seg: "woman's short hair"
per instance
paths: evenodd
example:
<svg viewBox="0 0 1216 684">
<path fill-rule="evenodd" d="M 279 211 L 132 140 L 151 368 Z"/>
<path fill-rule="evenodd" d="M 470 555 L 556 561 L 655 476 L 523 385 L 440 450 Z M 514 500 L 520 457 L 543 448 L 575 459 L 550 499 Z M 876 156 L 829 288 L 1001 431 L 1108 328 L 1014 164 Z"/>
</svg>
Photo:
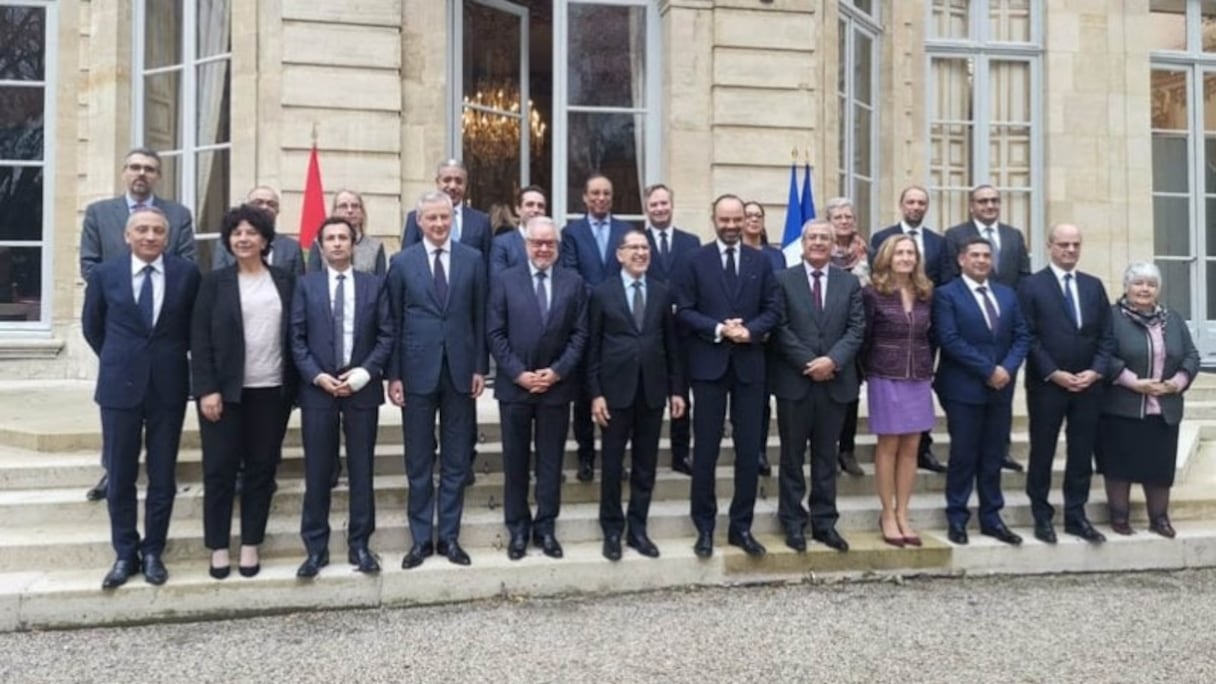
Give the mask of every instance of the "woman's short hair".
<svg viewBox="0 0 1216 684">
<path fill-rule="evenodd" d="M 220 238 L 223 246 L 231 255 L 232 251 L 230 242 L 233 231 L 243 222 L 247 223 L 255 229 L 266 241 L 262 251 L 263 258 L 269 254 L 275 235 L 274 219 L 268 212 L 249 205 L 238 205 L 228 210 L 223 216 L 221 224 Z"/>
<path fill-rule="evenodd" d="M 1161 274 L 1159 269 L 1154 263 L 1148 262 L 1139 261 L 1128 264 L 1123 275 L 1123 283 L 1124 291 L 1134 280 L 1146 279 L 1155 281 L 1160 287 L 1161 281 Z"/>
</svg>

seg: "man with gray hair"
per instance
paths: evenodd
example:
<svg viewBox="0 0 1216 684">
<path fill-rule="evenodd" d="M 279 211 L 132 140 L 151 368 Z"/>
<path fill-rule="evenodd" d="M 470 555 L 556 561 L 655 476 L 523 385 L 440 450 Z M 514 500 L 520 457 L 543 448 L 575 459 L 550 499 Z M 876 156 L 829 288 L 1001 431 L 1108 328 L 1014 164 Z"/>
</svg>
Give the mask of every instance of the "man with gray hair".
<svg viewBox="0 0 1216 684">
<path fill-rule="evenodd" d="M 493 234 L 489 215 L 465 204 L 469 181 L 467 169 L 463 162 L 450 157 L 437 165 L 435 181 L 437 190 L 443 192 L 450 198 L 452 206 L 451 227 L 451 236 L 453 241 L 477 249 L 481 254 L 488 270 Z M 416 210 L 408 212 L 405 222 L 401 242 L 402 249 L 422 241 L 423 233 L 420 229 Z"/>
<path fill-rule="evenodd" d="M 245 204 L 263 210 L 272 216 L 276 226 L 275 236 L 270 246 L 270 252 L 266 258 L 267 263 L 297 276 L 303 275 L 305 271 L 303 254 L 299 242 L 295 239 L 277 230 L 277 220 L 280 210 L 280 196 L 274 189 L 265 185 L 259 185 L 251 189 L 246 197 Z M 213 251 L 211 269 L 215 270 L 236 264 L 235 259 L 228 250 L 221 247 L 217 243 L 217 248 Z"/>
</svg>

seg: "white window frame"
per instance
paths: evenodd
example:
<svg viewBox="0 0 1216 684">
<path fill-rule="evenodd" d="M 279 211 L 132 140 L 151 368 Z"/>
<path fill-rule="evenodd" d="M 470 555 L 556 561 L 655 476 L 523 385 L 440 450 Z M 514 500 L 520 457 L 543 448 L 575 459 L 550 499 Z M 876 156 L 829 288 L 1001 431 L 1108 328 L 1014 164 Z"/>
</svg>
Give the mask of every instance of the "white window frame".
<svg viewBox="0 0 1216 684">
<path fill-rule="evenodd" d="M 878 201 L 880 107 L 878 105 L 881 93 L 880 75 L 882 26 L 879 22 L 879 5 L 875 5 L 875 15 L 869 15 L 855 6 L 852 0 L 842 0 L 839 4 L 840 16 L 837 26 L 843 33 L 837 38 L 845 40 L 844 93 L 837 93 L 838 101 L 843 98 L 845 117 L 838 123 L 840 139 L 844 142 L 842 156 L 838 163 L 838 175 L 844 175 L 844 187 L 839 188 L 839 195 L 849 198 L 857 206 L 856 183 L 859 175 L 853 163 L 856 142 L 854 122 L 855 108 L 861 107 L 870 109 L 870 173 L 868 180 L 870 191 L 866 213 L 871 226 L 858 225 L 863 234 L 877 229 Z M 859 103 L 856 98 L 855 38 L 859 32 L 871 40 L 870 76 L 871 100 L 869 105 Z"/>
<path fill-rule="evenodd" d="M 0 338 L 51 337 L 54 289 L 54 224 L 55 170 L 56 92 L 58 57 L 58 3 L 51 0 L 2 0 L 1 5 L 43 8 L 45 12 L 45 51 L 43 80 L 39 83 L 44 90 L 43 141 L 42 160 L 9 160 L 4 162 L 5 166 L 42 168 L 43 176 L 42 210 L 43 214 L 42 237 L 40 241 L 17 240 L 0 242 L 1 247 L 40 247 L 41 288 L 38 321 L 18 321 L 0 322 Z M 17 85 L 27 87 L 36 82 L 0 80 L 0 86 Z"/>
</svg>

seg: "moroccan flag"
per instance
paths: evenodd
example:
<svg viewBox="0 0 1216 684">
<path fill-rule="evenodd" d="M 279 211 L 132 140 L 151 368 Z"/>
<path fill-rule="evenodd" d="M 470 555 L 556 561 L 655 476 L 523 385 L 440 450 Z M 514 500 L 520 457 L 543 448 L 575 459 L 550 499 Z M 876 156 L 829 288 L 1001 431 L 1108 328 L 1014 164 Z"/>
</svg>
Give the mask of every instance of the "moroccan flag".
<svg viewBox="0 0 1216 684">
<path fill-rule="evenodd" d="M 310 249 L 319 227 L 326 217 L 325 202 L 320 173 L 317 148 L 314 142 L 310 154 L 300 220 L 299 241 L 304 250 Z"/>
</svg>

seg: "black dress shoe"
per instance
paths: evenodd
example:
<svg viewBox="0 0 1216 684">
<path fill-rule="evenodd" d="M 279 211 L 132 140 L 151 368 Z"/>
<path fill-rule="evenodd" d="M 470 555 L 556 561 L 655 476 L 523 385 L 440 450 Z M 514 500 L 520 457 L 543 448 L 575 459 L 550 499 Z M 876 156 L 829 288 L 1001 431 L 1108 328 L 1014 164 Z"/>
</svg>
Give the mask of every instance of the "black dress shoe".
<svg viewBox="0 0 1216 684">
<path fill-rule="evenodd" d="M 467 472 L 464 481 L 464 487 L 470 487 L 474 485 L 476 481 L 476 476 L 471 466 Z"/>
<path fill-rule="evenodd" d="M 637 551 L 642 555 L 651 558 L 656 558 L 660 556 L 660 552 L 656 545 L 645 535 L 637 535 L 629 534 L 626 539 L 626 544 Z"/>
<path fill-rule="evenodd" d="M 806 539 L 802 531 L 791 531 L 786 533 L 785 538 L 785 542 L 786 546 L 798 553 L 804 553 L 807 548 Z"/>
<path fill-rule="evenodd" d="M 1090 543 L 1102 543 L 1106 541 L 1106 537 L 1100 532 L 1086 519 L 1081 519 L 1070 522 L 1066 521 L 1064 528 L 1066 533 L 1080 538 Z"/>
<path fill-rule="evenodd" d="M 259 574 L 261 569 L 260 562 L 251 566 L 238 565 L 238 572 L 242 577 L 251 578 Z"/>
<path fill-rule="evenodd" d="M 220 567 L 209 565 L 208 573 L 210 577 L 217 580 L 221 580 L 226 578 L 230 575 L 231 567 L 230 565 L 220 566 Z"/>
<path fill-rule="evenodd" d="M 587 483 L 593 481 L 594 477 L 594 472 L 592 463 L 588 461 L 580 461 L 577 472 L 577 480 L 580 482 Z"/>
<path fill-rule="evenodd" d="M 548 533 L 534 537 L 534 543 L 542 549 L 543 554 L 551 558 L 558 559 L 563 558 L 563 550 L 561 545 L 553 533 Z"/>
<path fill-rule="evenodd" d="M 931 450 L 926 450 L 918 453 L 917 464 L 918 468 L 936 473 L 944 473 L 947 469 L 936 457 Z"/>
<path fill-rule="evenodd" d="M 96 485 L 86 491 L 86 500 L 95 502 L 106 499 L 108 486 L 108 474 L 103 474 Z"/>
<path fill-rule="evenodd" d="M 422 544 L 415 543 L 403 559 L 402 564 L 402 569 L 410 569 L 420 566 L 425 559 L 433 554 L 434 548 L 431 542 L 427 542 Z"/>
<path fill-rule="evenodd" d="M 113 565 L 109 572 L 105 575 L 102 585 L 102 589 L 113 589 L 125 584 L 130 577 L 140 571 L 140 564 L 138 560 L 118 560 Z"/>
<path fill-rule="evenodd" d="M 855 454 L 851 451 L 841 451 L 838 456 L 838 463 L 842 472 L 844 472 L 854 477 L 859 477 L 864 476 L 864 472 L 856 460 Z"/>
<path fill-rule="evenodd" d="M 143 572 L 146 581 L 150 584 L 158 586 L 164 584 L 168 578 L 168 572 L 159 554 L 151 553 L 145 553 L 143 560 Z"/>
<path fill-rule="evenodd" d="M 375 555 L 365 546 L 360 546 L 348 550 L 348 562 L 355 567 L 357 572 L 368 574 L 380 573 L 381 567 Z"/>
<path fill-rule="evenodd" d="M 510 539 L 507 551 L 509 560 L 518 560 L 522 558 L 526 555 L 527 543 L 527 536 L 524 534 L 513 534 Z"/>
<path fill-rule="evenodd" d="M 981 528 L 981 534 L 994 538 L 1004 543 L 1016 546 L 1022 544 L 1022 538 L 1018 535 L 1014 533 L 1003 524 L 1001 525 L 985 528 Z"/>
<path fill-rule="evenodd" d="M 457 541 L 453 540 L 446 542 L 442 541 L 438 543 L 436 550 L 437 554 L 445 557 L 452 563 L 457 565 L 466 566 L 471 565 L 471 560 L 469 556 L 461 547 Z"/>
<path fill-rule="evenodd" d="M 756 540 L 749 531 L 740 530 L 736 532 L 732 532 L 728 534 L 728 544 L 734 546 L 741 548 L 747 555 L 758 558 L 763 556 L 767 553 L 765 547 Z"/>
<path fill-rule="evenodd" d="M 700 531 L 698 534 L 694 547 L 694 552 L 697 557 L 702 559 L 706 559 L 712 556 L 713 550 L 713 542 L 712 533 L 707 531 Z"/>
<path fill-rule="evenodd" d="M 771 466 L 766 458 L 762 456 L 759 461 L 758 471 L 760 476 L 765 477 L 771 477 L 772 473 L 772 469 Z"/>
<path fill-rule="evenodd" d="M 675 472 L 681 473 L 688 476 L 692 476 L 692 465 L 691 461 L 688 457 L 673 460 L 672 469 Z"/>
<path fill-rule="evenodd" d="M 846 552 L 850 549 L 847 542 L 834 528 L 812 533 L 812 538 L 840 552 Z"/>
<path fill-rule="evenodd" d="M 1170 521 L 1166 515 L 1161 515 L 1151 520 L 1149 528 L 1151 532 L 1155 533 L 1163 537 L 1171 539 L 1175 538 L 1177 534 Z"/>
<path fill-rule="evenodd" d="M 1058 538 L 1054 529 L 1050 521 L 1036 521 L 1034 528 L 1034 537 L 1044 543 L 1053 545 L 1058 543 Z"/>
<path fill-rule="evenodd" d="M 968 534 L 964 526 L 950 525 L 948 528 L 947 537 L 950 542 L 957 545 L 965 545 L 969 544 Z"/>
<path fill-rule="evenodd" d="M 1007 455 L 1001 464 L 1001 468 L 1015 472 L 1024 472 L 1024 466 Z"/>
<path fill-rule="evenodd" d="M 298 578 L 309 579 L 316 577 L 319 573 L 321 568 L 327 566 L 329 562 L 328 551 L 324 551 L 317 554 L 308 554 L 305 561 L 299 566 L 296 575 Z"/>
<path fill-rule="evenodd" d="M 622 558 L 621 540 L 620 536 L 614 534 L 605 536 L 602 548 L 602 553 L 605 558 L 611 561 L 618 561 Z"/>
</svg>

